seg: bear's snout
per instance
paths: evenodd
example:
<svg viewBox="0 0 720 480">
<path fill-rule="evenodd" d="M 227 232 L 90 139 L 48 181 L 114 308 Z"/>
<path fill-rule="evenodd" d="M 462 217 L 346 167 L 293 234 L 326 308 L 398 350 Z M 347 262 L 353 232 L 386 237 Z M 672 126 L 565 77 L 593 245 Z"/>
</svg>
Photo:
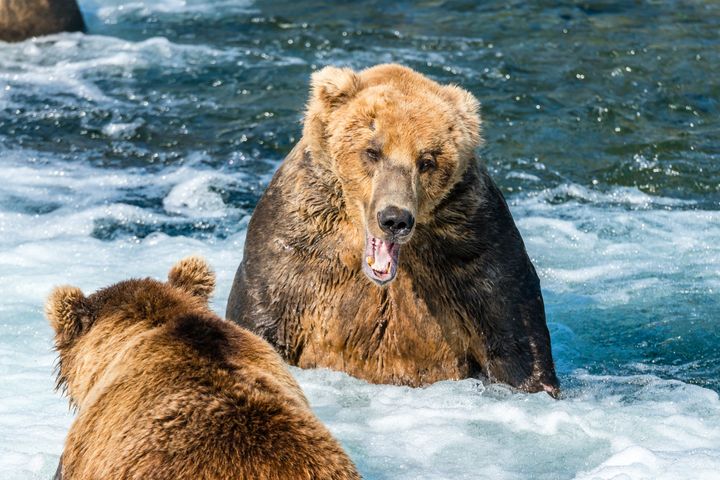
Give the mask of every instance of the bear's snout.
<svg viewBox="0 0 720 480">
<path fill-rule="evenodd" d="M 413 214 L 409 210 L 400 208 L 395 206 L 389 206 L 378 212 L 377 216 L 379 227 L 395 241 L 399 241 L 403 240 L 411 234 L 415 221 Z"/>
</svg>

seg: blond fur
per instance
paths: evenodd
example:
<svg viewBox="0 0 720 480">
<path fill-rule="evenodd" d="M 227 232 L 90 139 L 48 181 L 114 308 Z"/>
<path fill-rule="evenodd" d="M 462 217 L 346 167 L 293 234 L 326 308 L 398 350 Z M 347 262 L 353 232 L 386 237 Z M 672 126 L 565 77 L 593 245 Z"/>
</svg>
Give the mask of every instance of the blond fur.
<svg viewBox="0 0 720 480">
<path fill-rule="evenodd" d="M 172 267 L 167 284 L 149 278 L 124 281 L 85 297 L 76 287 L 58 287 L 51 293 L 46 306 L 47 317 L 56 333 L 55 343 L 60 359 L 58 379 L 79 412 L 68 434 L 58 475 L 67 480 L 111 479 L 116 478 L 165 480 L 176 479 L 356 479 L 360 476 L 338 443 L 312 413 L 302 392 L 281 359 L 267 343 L 250 332 L 213 315 L 207 304 L 216 280 L 208 264 L 200 257 L 189 257 Z"/>
</svg>

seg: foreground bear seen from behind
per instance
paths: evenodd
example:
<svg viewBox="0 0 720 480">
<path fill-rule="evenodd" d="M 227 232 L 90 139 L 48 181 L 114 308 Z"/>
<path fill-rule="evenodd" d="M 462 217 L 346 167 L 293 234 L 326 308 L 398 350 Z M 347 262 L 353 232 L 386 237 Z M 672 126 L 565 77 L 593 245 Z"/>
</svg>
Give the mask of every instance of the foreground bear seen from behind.
<svg viewBox="0 0 720 480">
<path fill-rule="evenodd" d="M 313 76 L 302 138 L 280 167 L 257 206 L 248 228 L 243 260 L 237 272 L 227 308 L 227 316 L 263 336 L 293 365 L 338 369 L 371 382 L 418 386 L 441 380 L 483 376 L 530 392 L 546 391 L 556 396 L 558 389 L 539 281 L 501 192 L 475 157 L 475 150 L 481 143 L 477 100 L 460 87 L 439 84 L 410 69 L 397 65 L 381 65 L 360 72 L 327 66 Z"/>
<path fill-rule="evenodd" d="M 77 287 L 58 287 L 52 292 L 45 309 L 55 333 L 55 344 L 59 354 L 58 384 L 65 389 L 78 414 L 68 435 L 56 478 L 71 480 L 98 479 L 338 479 L 356 479 L 360 477 L 339 444 L 313 414 L 301 390 L 273 349 L 259 337 L 214 315 L 208 307 L 208 297 L 214 289 L 215 277 L 203 260 L 191 257 L 172 267 L 167 284 L 149 278 L 124 281 L 86 297 Z"/>
</svg>

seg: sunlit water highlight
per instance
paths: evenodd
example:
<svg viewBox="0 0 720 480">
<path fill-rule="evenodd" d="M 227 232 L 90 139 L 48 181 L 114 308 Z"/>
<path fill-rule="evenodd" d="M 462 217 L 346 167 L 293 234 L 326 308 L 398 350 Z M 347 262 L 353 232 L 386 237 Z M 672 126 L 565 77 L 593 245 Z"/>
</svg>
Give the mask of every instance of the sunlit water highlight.
<svg viewBox="0 0 720 480">
<path fill-rule="evenodd" d="M 487 147 L 480 152 L 506 196 L 541 277 L 564 399 L 555 402 L 544 394 L 526 395 L 477 381 L 444 382 L 422 389 L 369 385 L 336 372 L 294 370 L 317 413 L 343 443 L 367 479 L 536 478 L 711 479 L 720 471 L 720 333 L 720 228 L 719 89 L 714 69 L 720 62 L 720 12 L 713 2 L 662 3 L 586 2 L 579 4 L 436 2 L 327 5 L 295 2 L 81 0 L 90 34 L 63 34 L 0 48 L 0 479 L 50 478 L 72 417 L 65 399 L 53 392 L 51 333 L 42 315 L 43 300 L 53 285 L 68 282 L 89 291 L 130 276 L 164 277 L 174 261 L 193 252 L 205 255 L 217 270 L 219 287 L 212 304 L 222 314 L 242 249 L 248 217 L 279 161 L 297 139 L 309 72 L 328 63 L 362 67 L 384 61 L 400 61 L 443 81 L 464 85 L 483 101 Z"/>
</svg>

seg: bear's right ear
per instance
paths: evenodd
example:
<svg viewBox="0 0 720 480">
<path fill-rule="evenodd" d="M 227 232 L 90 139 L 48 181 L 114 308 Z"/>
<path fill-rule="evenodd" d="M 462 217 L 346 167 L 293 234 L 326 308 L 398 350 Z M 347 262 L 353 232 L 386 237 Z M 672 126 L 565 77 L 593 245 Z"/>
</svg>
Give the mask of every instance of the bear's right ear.
<svg viewBox="0 0 720 480">
<path fill-rule="evenodd" d="M 327 126 L 335 110 L 350 101 L 361 89 L 361 83 L 360 76 L 350 68 L 340 68 L 328 66 L 312 74 L 311 83 L 311 93 L 307 105 L 303 133 L 303 137 L 308 140 L 309 151 L 317 161 L 324 162 L 330 159 L 326 156 L 327 147 L 326 143 L 328 135 Z"/>
<path fill-rule="evenodd" d="M 168 275 L 168 280 L 170 284 L 207 301 L 214 290 L 216 281 L 214 273 L 206 261 L 202 258 L 198 256 L 191 256 L 183 259 L 173 266 Z"/>
<path fill-rule="evenodd" d="M 87 329 L 91 322 L 91 314 L 88 300 L 79 288 L 70 286 L 62 286 L 54 288 L 45 304 L 45 314 L 55 332 L 55 343 L 57 348 L 61 349 L 67 346 L 71 343 L 82 333 Z"/>
<path fill-rule="evenodd" d="M 312 74 L 310 85 L 311 85 L 311 99 L 309 105 L 309 109 L 319 106 L 322 106 L 325 111 L 331 111 L 342 105 L 351 99 L 360 89 L 360 78 L 356 72 L 349 68 L 340 68 L 328 66 Z"/>
</svg>

